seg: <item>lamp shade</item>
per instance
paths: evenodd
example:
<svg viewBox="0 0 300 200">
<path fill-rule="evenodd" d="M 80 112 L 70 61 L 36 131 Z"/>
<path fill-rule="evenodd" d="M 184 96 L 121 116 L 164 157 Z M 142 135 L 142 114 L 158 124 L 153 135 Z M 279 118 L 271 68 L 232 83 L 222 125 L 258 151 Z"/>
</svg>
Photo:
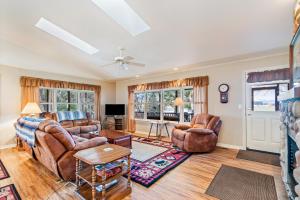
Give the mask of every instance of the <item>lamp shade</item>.
<svg viewBox="0 0 300 200">
<path fill-rule="evenodd" d="M 41 113 L 41 109 L 40 108 L 37 104 L 38 103 L 30 102 L 29 103 L 28 102 L 24 108 L 21 113 L 24 114 L 34 114 Z"/>
<path fill-rule="evenodd" d="M 183 105 L 183 101 L 181 97 L 177 97 L 175 100 L 175 104 L 176 106 L 180 106 Z"/>
</svg>

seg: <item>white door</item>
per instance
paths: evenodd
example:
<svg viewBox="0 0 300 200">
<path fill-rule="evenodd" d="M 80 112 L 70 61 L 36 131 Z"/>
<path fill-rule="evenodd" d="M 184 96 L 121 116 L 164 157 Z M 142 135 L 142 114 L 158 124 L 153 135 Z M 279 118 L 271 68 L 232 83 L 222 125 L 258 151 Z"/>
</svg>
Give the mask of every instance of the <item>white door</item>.
<svg viewBox="0 0 300 200">
<path fill-rule="evenodd" d="M 247 117 L 247 148 L 264 151 L 270 152 L 279 153 L 280 147 L 280 122 L 279 118 L 280 114 L 279 112 L 274 112 L 268 111 L 268 112 L 248 110 Z"/>
<path fill-rule="evenodd" d="M 270 152 L 279 153 L 280 147 L 280 112 L 276 110 L 278 110 L 278 106 L 277 95 L 287 89 L 287 83 L 263 83 L 258 84 L 246 84 L 246 101 L 247 109 L 246 113 L 247 133 L 247 148 L 257 150 L 265 151 Z"/>
</svg>

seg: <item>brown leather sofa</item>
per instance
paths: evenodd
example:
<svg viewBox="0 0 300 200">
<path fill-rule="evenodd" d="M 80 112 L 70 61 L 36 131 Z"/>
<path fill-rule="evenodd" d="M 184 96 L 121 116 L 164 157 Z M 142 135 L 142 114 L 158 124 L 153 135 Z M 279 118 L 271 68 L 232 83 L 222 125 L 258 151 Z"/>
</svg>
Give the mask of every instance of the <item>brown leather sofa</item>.
<svg viewBox="0 0 300 200">
<path fill-rule="evenodd" d="M 89 139 L 92 138 L 90 132 L 100 131 L 101 129 L 101 125 L 100 121 L 92 119 L 90 114 L 89 113 L 85 113 L 85 115 L 86 115 L 84 119 L 69 120 L 65 120 L 59 121 L 57 113 L 53 113 L 47 112 L 45 113 L 43 113 L 41 117 L 54 120 L 59 122 L 61 126 L 67 130 L 70 133 L 77 136 L 82 137 Z"/>
<path fill-rule="evenodd" d="M 35 146 L 33 149 L 36 159 L 40 162 L 46 167 L 58 176 L 65 180 L 75 180 L 75 168 L 76 164 L 75 159 L 73 156 L 77 151 L 89 148 L 98 146 L 106 143 L 107 139 L 104 137 L 96 137 L 92 139 L 88 139 L 79 137 L 75 135 L 72 135 L 65 130 L 59 123 L 53 120 L 46 120 L 41 122 L 36 132 L 36 137 Z"/>
<path fill-rule="evenodd" d="M 175 125 L 175 127 L 172 131 L 171 139 L 174 145 L 187 152 L 210 152 L 214 150 L 217 144 L 218 136 L 221 127 L 222 121 L 221 123 L 220 117 L 207 114 L 198 114 L 193 117 L 190 125 L 182 124 Z"/>
</svg>

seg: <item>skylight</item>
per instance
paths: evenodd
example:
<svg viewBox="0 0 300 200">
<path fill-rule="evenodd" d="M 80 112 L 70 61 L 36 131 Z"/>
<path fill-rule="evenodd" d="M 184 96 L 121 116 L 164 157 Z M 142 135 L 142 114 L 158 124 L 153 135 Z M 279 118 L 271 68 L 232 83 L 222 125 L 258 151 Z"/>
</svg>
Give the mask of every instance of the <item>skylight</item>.
<svg viewBox="0 0 300 200">
<path fill-rule="evenodd" d="M 112 18 L 120 25 L 132 35 L 135 36 L 146 31 L 150 30 L 150 28 L 136 12 L 124 1 L 126 0 L 92 0 L 92 2 L 96 4 L 99 7 L 108 15 Z"/>
<path fill-rule="evenodd" d="M 40 18 L 38 22 L 35 25 L 35 26 L 44 31 L 58 38 L 75 47 L 91 55 L 97 53 L 98 51 L 98 49 L 83 41 L 77 37 L 49 21 L 44 18 Z"/>
</svg>

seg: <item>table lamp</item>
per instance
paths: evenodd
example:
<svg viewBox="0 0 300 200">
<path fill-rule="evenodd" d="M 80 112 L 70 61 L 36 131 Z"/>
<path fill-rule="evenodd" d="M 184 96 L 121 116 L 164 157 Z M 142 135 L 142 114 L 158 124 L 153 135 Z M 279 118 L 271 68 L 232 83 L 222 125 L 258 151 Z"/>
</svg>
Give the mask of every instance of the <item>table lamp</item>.
<svg viewBox="0 0 300 200">
<path fill-rule="evenodd" d="M 181 97 L 177 97 L 175 100 L 174 104 L 179 107 L 180 110 L 180 106 L 184 105 L 183 104 L 183 101 Z M 178 124 L 180 120 L 180 119 L 178 116 Z"/>
<path fill-rule="evenodd" d="M 41 113 L 41 109 L 40 108 L 37 104 L 38 103 L 33 102 L 29 102 L 29 104 L 28 102 L 22 111 L 21 114 L 28 114 L 31 116 L 29 117 L 34 117 L 36 113 L 37 114 Z"/>
</svg>

